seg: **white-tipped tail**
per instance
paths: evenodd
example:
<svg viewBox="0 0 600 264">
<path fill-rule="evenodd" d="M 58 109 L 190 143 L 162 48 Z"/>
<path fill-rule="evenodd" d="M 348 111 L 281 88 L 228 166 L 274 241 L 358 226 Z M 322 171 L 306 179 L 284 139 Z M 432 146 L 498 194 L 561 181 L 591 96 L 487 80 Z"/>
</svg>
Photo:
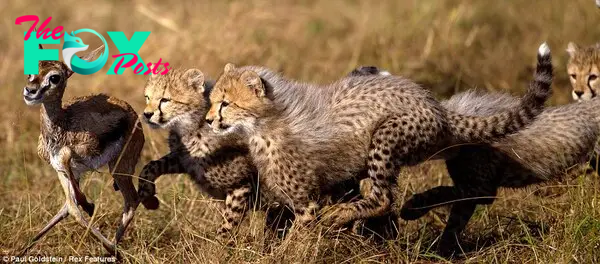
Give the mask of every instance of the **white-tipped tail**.
<svg viewBox="0 0 600 264">
<path fill-rule="evenodd" d="M 550 49 L 546 42 L 545 42 L 541 44 L 538 50 L 538 54 L 542 56 L 545 56 L 549 54 L 550 53 Z"/>
</svg>

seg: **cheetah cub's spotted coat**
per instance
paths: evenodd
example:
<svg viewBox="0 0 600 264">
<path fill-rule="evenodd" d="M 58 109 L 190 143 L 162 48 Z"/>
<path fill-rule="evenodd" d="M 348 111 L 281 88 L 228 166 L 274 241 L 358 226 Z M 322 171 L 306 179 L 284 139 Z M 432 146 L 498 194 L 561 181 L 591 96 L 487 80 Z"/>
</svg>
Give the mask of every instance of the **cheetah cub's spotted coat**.
<svg viewBox="0 0 600 264">
<path fill-rule="evenodd" d="M 452 207 L 446 227 L 439 242 L 440 253 L 450 253 L 457 248 L 459 235 L 464 229 L 478 204 L 492 204 L 500 187 L 520 188 L 558 178 L 576 165 L 588 162 L 594 152 L 600 132 L 600 98 L 595 98 L 589 101 L 548 108 L 528 127 L 492 144 L 464 145 L 450 150 L 451 156 L 446 161 L 446 166 L 455 186 L 441 186 L 416 194 L 403 205 L 400 216 L 406 220 L 418 219 L 432 209 L 450 203 Z M 518 99 L 505 94 L 482 94 L 474 92 L 466 92 L 454 96 L 443 103 L 447 108 L 462 113 L 483 116 L 493 114 L 517 107 Z"/>
<path fill-rule="evenodd" d="M 600 135 L 600 98 L 596 97 L 597 84 L 591 80 L 597 69 L 600 59 L 597 54 L 599 46 L 595 46 L 581 49 L 570 43 L 568 51 L 571 57 L 569 62 L 568 71 L 572 79 L 573 91 L 586 91 L 582 95 L 573 98 L 582 102 L 545 109 L 529 127 L 492 144 L 486 145 L 461 146 L 450 151 L 454 155 L 445 162 L 455 186 L 441 186 L 415 195 L 402 206 L 401 217 L 407 220 L 417 219 L 436 207 L 452 202 L 452 207 L 448 222 L 440 241 L 440 250 L 444 253 L 452 253 L 458 242 L 458 237 L 465 227 L 478 204 L 492 204 L 499 187 L 519 188 L 557 178 L 576 165 L 586 163 L 600 150 L 597 142 Z M 448 108 L 461 113 L 485 116 L 516 107 L 518 103 L 516 98 L 503 94 L 480 94 L 473 92 L 466 92 L 455 96 L 442 103 Z M 596 169 L 596 161 L 590 164 Z M 581 85 L 581 81 L 589 85 Z"/>
<path fill-rule="evenodd" d="M 154 182 L 163 174 L 188 173 L 201 189 L 216 197 L 226 197 L 226 206 L 224 216 L 225 222 L 218 231 L 220 235 L 224 235 L 240 223 L 244 216 L 244 211 L 252 195 L 258 196 L 261 204 L 269 203 L 269 199 L 257 193 L 257 188 L 252 184 L 256 179 L 256 169 L 249 159 L 246 141 L 241 141 L 237 135 L 218 136 L 204 124 L 203 118 L 208 110 L 208 93 L 212 88 L 213 82 L 209 81 L 204 82 L 204 76 L 199 70 L 192 69 L 188 70 L 172 70 L 166 75 L 152 75 L 145 86 L 146 106 L 144 113 L 145 120 L 152 128 L 169 128 L 169 144 L 171 152 L 159 160 L 152 161 L 145 166 L 140 176 L 139 193 L 143 203 L 152 210 L 158 208 L 158 201 L 155 196 L 156 191 Z M 358 190 L 358 182 L 348 182 L 338 186 L 326 199 L 335 201 L 352 198 Z M 271 203 L 268 213 L 267 225 L 277 229 L 286 219 L 279 220 L 281 214 L 285 215 L 284 208 L 274 208 Z M 360 75 L 381 74 L 367 67 L 359 67 L 348 75 Z"/>
<path fill-rule="evenodd" d="M 544 45 L 540 50 L 538 67 L 533 82 L 518 107 L 488 117 L 466 116 L 445 109 L 434 98 L 431 93 L 409 80 L 401 77 L 376 75 L 362 76 L 350 76 L 325 86 L 296 82 L 285 78 L 265 68 L 257 67 L 247 67 L 237 68 L 231 64 L 227 64 L 210 95 L 211 107 L 206 118 L 216 132 L 228 134 L 247 134 L 250 154 L 260 173 L 261 192 L 268 192 L 294 209 L 297 220 L 301 225 L 313 220 L 315 211 L 318 207 L 317 199 L 325 191 L 342 181 L 358 177 L 365 169 L 370 180 L 361 182 L 361 199 L 353 202 L 337 204 L 325 212 L 325 223 L 340 226 L 351 221 L 378 216 L 388 212 L 392 201 L 391 190 L 401 167 L 420 163 L 442 149 L 457 143 L 489 141 L 519 130 L 531 122 L 542 109 L 545 101 L 550 96 L 551 70 L 548 47 Z"/>
<path fill-rule="evenodd" d="M 196 69 L 181 70 L 175 69 L 164 75 L 151 75 L 145 87 L 146 107 L 143 114 L 150 127 L 170 129 L 168 141 L 171 152 L 159 159 L 149 162 L 143 169 L 140 175 L 140 181 L 138 193 L 146 207 L 154 209 L 158 208 L 158 201 L 155 195 L 155 182 L 160 175 L 167 174 L 188 173 L 201 189 L 217 199 L 225 199 L 224 222 L 218 230 L 219 235 L 224 235 L 243 220 L 251 189 L 251 180 L 256 177 L 256 171 L 247 158 L 248 150 L 239 136 L 234 134 L 223 136 L 218 136 L 207 127 L 203 120 L 208 108 L 208 102 L 207 95 L 213 85 L 205 82 L 203 73 Z"/>
</svg>

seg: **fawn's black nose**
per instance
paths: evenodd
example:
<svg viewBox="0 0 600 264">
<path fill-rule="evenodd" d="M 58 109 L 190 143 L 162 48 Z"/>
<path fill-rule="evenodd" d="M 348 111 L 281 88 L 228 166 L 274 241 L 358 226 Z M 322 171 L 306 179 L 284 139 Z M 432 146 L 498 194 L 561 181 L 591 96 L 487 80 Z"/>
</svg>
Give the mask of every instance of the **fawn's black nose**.
<svg viewBox="0 0 600 264">
<path fill-rule="evenodd" d="M 206 119 L 206 121 L 210 126 L 214 120 L 212 119 Z"/>
<path fill-rule="evenodd" d="M 143 114 L 145 118 L 149 119 L 153 116 L 153 112 L 144 112 Z"/>
<path fill-rule="evenodd" d="M 574 91 L 575 94 L 579 97 L 580 97 L 585 93 L 582 91 Z"/>
</svg>

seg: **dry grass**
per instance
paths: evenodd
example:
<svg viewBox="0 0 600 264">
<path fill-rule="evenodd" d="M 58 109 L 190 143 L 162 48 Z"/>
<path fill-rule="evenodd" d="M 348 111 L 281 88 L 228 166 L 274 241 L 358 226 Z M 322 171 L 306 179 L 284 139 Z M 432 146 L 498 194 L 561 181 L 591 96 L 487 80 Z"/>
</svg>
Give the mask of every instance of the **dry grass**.
<svg viewBox="0 0 600 264">
<path fill-rule="evenodd" d="M 38 131 L 38 110 L 24 106 L 20 95 L 25 79 L 22 72 L 22 33 L 27 27 L 13 25 L 17 16 L 35 13 L 43 19 L 53 15 L 51 26 L 63 25 L 68 30 L 91 28 L 100 32 L 123 31 L 129 36 L 135 31 L 153 31 L 140 52 L 144 60 L 154 62 L 160 58 L 178 67 L 198 67 L 210 76 L 216 76 L 226 62 L 263 65 L 281 70 L 291 77 L 318 82 L 333 80 L 359 64 L 372 64 L 412 78 L 436 92 L 441 98 L 472 87 L 522 94 L 531 75 L 537 46 L 546 40 L 553 50 L 556 73 L 554 104 L 569 102 L 569 89 L 565 71 L 566 55 L 564 49 L 569 40 L 588 45 L 600 39 L 600 13 L 591 0 L 499 1 L 414 1 L 382 0 L 377 2 L 352 0 L 212 1 L 56 1 L 49 2 L 8 0 L 0 2 L 0 13 L 4 20 L 0 27 L 0 87 L 4 95 L 0 99 L 0 238 L 0 255 L 8 254 L 24 245 L 60 207 L 64 198 L 53 170 L 39 159 L 35 151 Z M 317 230 L 291 233 L 287 239 L 276 243 L 262 233 L 263 214 L 255 213 L 244 223 L 235 248 L 222 247 L 212 242 L 219 217 L 217 213 L 218 203 L 205 198 L 184 175 L 163 177 L 158 183 L 162 207 L 157 212 L 140 209 L 122 244 L 126 262 L 274 263 L 345 262 L 444 262 L 427 251 L 443 227 L 445 209 L 413 223 L 399 222 L 400 234 L 397 240 L 377 243 L 343 234 L 324 234 Z M 534 196 L 533 189 L 502 192 L 495 205 L 479 208 L 465 235 L 470 251 L 461 261 L 471 263 L 600 263 L 600 214 L 597 175 L 581 175 L 568 186 L 561 186 L 562 195 L 555 198 Z M 121 76 L 98 74 L 72 77 L 65 96 L 70 97 L 96 92 L 105 92 L 128 101 L 140 112 L 143 108 L 143 76 L 135 76 L 129 71 Z M 101 246 L 71 219 L 55 227 L 33 250 L 31 254 L 60 255 L 104 255 Z M 83 189 L 98 206 L 94 224 L 111 237 L 117 225 L 121 201 L 120 195 L 112 190 L 112 181 L 105 171 L 88 175 L 82 183 Z M 444 167 L 439 163 L 427 163 L 405 171 L 400 178 L 401 194 L 410 194 L 448 181 Z M 164 133 L 145 129 L 148 140 L 140 166 L 166 152 Z M 83 39 L 87 44 L 98 45 L 98 39 Z M 111 55 L 117 51 L 109 40 Z"/>
</svg>

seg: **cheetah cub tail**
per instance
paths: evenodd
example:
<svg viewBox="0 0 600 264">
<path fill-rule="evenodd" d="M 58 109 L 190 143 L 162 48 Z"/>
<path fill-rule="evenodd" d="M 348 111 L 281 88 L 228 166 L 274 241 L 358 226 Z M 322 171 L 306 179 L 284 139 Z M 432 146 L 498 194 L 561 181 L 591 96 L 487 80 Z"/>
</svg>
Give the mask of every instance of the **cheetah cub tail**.
<svg viewBox="0 0 600 264">
<path fill-rule="evenodd" d="M 543 111 L 545 101 L 549 98 L 552 92 L 551 87 L 553 75 L 553 68 L 550 50 L 547 44 L 544 43 L 539 46 L 537 57 L 537 64 L 535 72 L 526 94 L 521 99 L 518 107 L 498 114 L 487 116 L 468 116 L 459 114 L 450 110 L 448 115 L 449 125 L 451 131 L 459 143 L 477 142 L 481 141 L 488 142 L 508 134 L 513 133 L 523 128 L 532 122 L 538 114 Z"/>
</svg>

